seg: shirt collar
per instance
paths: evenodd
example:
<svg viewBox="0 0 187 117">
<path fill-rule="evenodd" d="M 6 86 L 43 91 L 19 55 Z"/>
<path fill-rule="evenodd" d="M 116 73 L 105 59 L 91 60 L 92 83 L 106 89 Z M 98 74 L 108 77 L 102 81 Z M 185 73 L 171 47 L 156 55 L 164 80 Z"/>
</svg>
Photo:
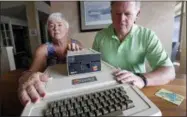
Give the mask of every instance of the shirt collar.
<svg viewBox="0 0 187 117">
<path fill-rule="evenodd" d="M 132 36 L 136 30 L 137 29 L 137 25 L 135 24 L 134 23 L 130 32 L 126 37 L 132 37 Z M 116 39 L 119 40 L 117 36 L 114 31 L 114 29 L 112 25 L 112 24 L 109 26 L 111 30 L 111 35 L 112 39 Z"/>
</svg>

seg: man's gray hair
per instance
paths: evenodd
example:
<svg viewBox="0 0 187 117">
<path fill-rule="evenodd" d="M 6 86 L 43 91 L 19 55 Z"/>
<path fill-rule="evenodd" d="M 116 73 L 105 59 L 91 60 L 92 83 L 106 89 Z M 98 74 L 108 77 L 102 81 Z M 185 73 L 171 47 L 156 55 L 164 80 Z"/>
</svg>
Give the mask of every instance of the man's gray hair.
<svg viewBox="0 0 187 117">
<path fill-rule="evenodd" d="M 140 0 L 133 0 L 132 2 L 135 2 L 136 3 L 136 9 L 139 10 L 141 6 L 141 3 Z M 118 1 L 111 1 L 111 7 L 115 2 L 118 2 Z M 126 2 L 128 2 L 127 0 Z M 123 2 L 121 1 L 121 2 Z M 119 1 L 120 2 L 120 1 Z M 124 1 L 125 2 L 125 1 Z M 129 2 L 130 2 L 130 1 Z"/>
<path fill-rule="evenodd" d="M 66 27 L 67 28 L 69 28 L 69 24 L 62 13 L 58 12 L 56 12 L 51 14 L 50 14 L 47 20 L 47 26 L 49 22 L 49 21 L 56 20 L 60 19 L 63 20 Z"/>
</svg>

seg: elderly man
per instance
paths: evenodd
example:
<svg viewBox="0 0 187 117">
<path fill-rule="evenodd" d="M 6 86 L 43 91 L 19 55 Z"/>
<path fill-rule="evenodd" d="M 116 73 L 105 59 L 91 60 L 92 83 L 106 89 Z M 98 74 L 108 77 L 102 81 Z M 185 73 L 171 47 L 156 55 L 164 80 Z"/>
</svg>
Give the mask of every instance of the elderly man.
<svg viewBox="0 0 187 117">
<path fill-rule="evenodd" d="M 169 57 L 163 48 L 160 41 L 154 32 L 149 29 L 139 26 L 135 24 L 137 18 L 140 12 L 140 2 L 120 1 L 111 1 L 111 7 L 112 23 L 109 27 L 104 29 L 97 33 L 93 45 L 93 49 L 102 53 L 102 59 L 107 62 L 116 67 L 120 68 L 113 73 L 116 79 L 122 83 L 131 83 L 139 88 L 144 88 L 142 87 L 149 86 L 162 85 L 167 83 L 175 78 L 175 73 L 173 65 Z M 145 60 L 146 58 L 153 69 L 151 72 L 146 73 L 145 66 Z"/>
</svg>

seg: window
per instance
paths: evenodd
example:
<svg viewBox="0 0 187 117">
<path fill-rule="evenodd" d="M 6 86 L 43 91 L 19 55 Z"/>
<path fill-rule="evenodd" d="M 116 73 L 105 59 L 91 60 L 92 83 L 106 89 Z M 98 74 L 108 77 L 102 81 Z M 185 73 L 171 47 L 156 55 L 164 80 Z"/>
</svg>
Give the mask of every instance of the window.
<svg viewBox="0 0 187 117">
<path fill-rule="evenodd" d="M 180 24 L 181 16 L 179 15 L 175 17 L 174 20 L 174 26 L 173 39 L 172 37 L 173 42 L 179 42 L 180 26 Z"/>
</svg>

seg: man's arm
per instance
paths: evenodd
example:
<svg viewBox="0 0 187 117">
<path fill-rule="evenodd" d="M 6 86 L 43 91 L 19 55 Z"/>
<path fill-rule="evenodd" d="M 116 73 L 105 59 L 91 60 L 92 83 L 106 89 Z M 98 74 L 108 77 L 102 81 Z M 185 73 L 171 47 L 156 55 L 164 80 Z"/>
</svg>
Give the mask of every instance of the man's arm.
<svg viewBox="0 0 187 117">
<path fill-rule="evenodd" d="M 151 34 L 148 40 L 147 40 L 146 57 L 148 60 L 150 64 L 153 69 L 154 70 L 148 73 L 145 73 L 144 75 L 147 79 L 147 85 L 150 86 L 161 85 L 169 83 L 170 81 L 175 79 L 175 70 L 171 61 L 168 55 L 165 51 L 160 41 L 157 36 L 153 33 L 151 33 Z"/>
<path fill-rule="evenodd" d="M 175 71 L 173 66 L 161 66 L 163 67 L 159 67 L 159 68 L 152 71 L 153 72 L 145 73 L 144 75 L 147 79 L 147 86 L 151 86 L 162 85 L 169 83 L 170 81 L 175 79 Z"/>
</svg>

